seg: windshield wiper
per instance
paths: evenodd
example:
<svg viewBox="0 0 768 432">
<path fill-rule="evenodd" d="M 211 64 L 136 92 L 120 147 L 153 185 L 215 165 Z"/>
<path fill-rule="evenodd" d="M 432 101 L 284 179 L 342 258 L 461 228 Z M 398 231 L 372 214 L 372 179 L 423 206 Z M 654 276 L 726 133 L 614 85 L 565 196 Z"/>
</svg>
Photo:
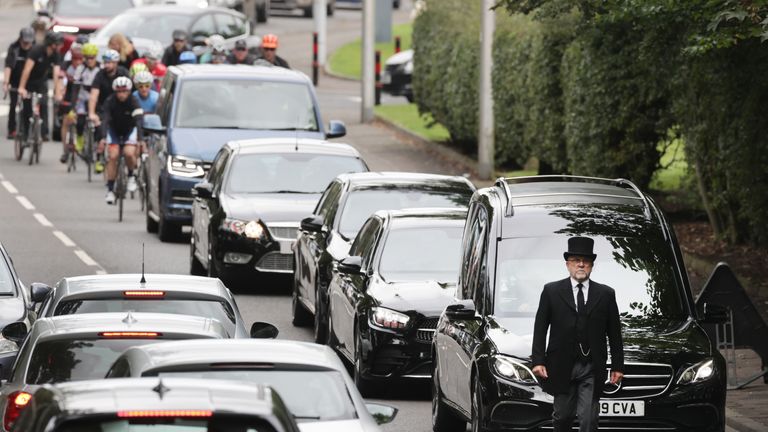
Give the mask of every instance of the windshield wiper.
<svg viewBox="0 0 768 432">
<path fill-rule="evenodd" d="M 294 414 L 293 417 L 297 420 L 319 420 L 322 418 L 319 416 L 299 416 Z"/>
<path fill-rule="evenodd" d="M 271 128 L 268 130 L 277 131 L 317 131 L 317 129 L 304 128 L 292 127 L 288 127 L 284 128 Z"/>
<path fill-rule="evenodd" d="M 276 191 L 260 192 L 262 193 L 266 193 L 285 194 L 314 194 L 318 192 L 301 191 L 291 190 L 278 190 Z"/>
</svg>

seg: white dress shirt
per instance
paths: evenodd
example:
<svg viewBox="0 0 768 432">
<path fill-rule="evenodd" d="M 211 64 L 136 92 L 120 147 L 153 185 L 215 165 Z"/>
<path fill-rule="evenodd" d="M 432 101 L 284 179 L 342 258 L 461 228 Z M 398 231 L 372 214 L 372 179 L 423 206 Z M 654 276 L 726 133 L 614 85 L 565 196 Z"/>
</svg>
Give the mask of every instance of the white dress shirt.
<svg viewBox="0 0 768 432">
<path fill-rule="evenodd" d="M 585 280 L 584 282 L 579 282 L 572 278 L 570 279 L 572 286 L 573 295 L 574 299 L 574 303 L 578 311 L 578 294 L 579 290 L 577 286 L 580 283 L 583 285 L 582 292 L 583 290 L 584 302 L 586 307 L 588 297 L 589 283 L 589 279 Z"/>
</svg>

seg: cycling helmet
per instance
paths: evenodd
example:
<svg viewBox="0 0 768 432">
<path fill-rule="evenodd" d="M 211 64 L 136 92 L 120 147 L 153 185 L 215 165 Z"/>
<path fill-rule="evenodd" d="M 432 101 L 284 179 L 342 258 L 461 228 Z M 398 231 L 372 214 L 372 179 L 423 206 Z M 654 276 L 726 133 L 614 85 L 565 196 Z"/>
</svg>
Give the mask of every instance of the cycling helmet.
<svg viewBox="0 0 768 432">
<path fill-rule="evenodd" d="M 192 51 L 185 51 L 180 54 L 179 59 L 179 63 L 182 64 L 193 64 L 197 62 L 197 59 L 195 55 Z"/>
<path fill-rule="evenodd" d="M 163 64 L 162 63 L 158 64 L 153 68 L 152 73 L 156 78 L 162 78 L 166 75 L 167 71 L 167 67 Z"/>
<path fill-rule="evenodd" d="M 153 60 L 159 60 L 163 57 L 163 52 L 161 48 L 157 46 L 153 46 L 149 48 L 149 50 L 144 54 L 145 58 Z"/>
<path fill-rule="evenodd" d="M 46 46 L 63 43 L 63 37 L 60 33 L 51 31 L 46 33 L 44 42 Z"/>
<path fill-rule="evenodd" d="M 137 62 L 131 65 L 129 72 L 130 76 L 135 78 L 137 74 L 144 71 L 148 71 L 146 64 Z"/>
<path fill-rule="evenodd" d="M 19 39 L 27 43 L 34 42 L 35 38 L 35 30 L 30 27 L 25 27 L 20 30 L 19 37 Z"/>
<path fill-rule="evenodd" d="M 134 77 L 134 82 L 137 87 L 142 84 L 150 84 L 154 81 L 154 77 L 152 75 L 149 71 L 145 69 L 137 73 Z"/>
<path fill-rule="evenodd" d="M 112 88 L 114 91 L 127 90 L 131 91 L 132 85 L 131 80 L 127 77 L 121 76 L 114 79 L 112 83 Z"/>
<path fill-rule="evenodd" d="M 116 50 L 108 49 L 103 53 L 102 57 L 102 61 L 107 62 L 118 62 L 120 59 L 120 55 Z"/>
<path fill-rule="evenodd" d="M 224 44 L 225 40 L 225 38 L 221 35 L 217 34 L 213 34 L 208 38 L 207 42 L 209 46 L 214 46 L 222 44 Z"/>
<path fill-rule="evenodd" d="M 185 40 L 185 42 L 187 38 L 187 34 L 185 31 L 176 29 L 178 30 L 173 30 L 172 36 L 173 40 Z"/>
<path fill-rule="evenodd" d="M 36 31 L 40 32 L 45 31 L 50 27 L 51 23 L 50 18 L 44 15 L 38 15 L 36 19 L 32 23 L 31 27 Z"/>
<path fill-rule="evenodd" d="M 82 48 L 82 54 L 85 56 L 94 57 L 98 55 L 98 48 L 95 44 L 91 43 L 86 43 Z"/>
<path fill-rule="evenodd" d="M 278 38 L 276 35 L 272 34 L 267 34 L 263 36 L 262 41 L 262 47 L 265 48 L 277 49 L 278 45 Z"/>
<path fill-rule="evenodd" d="M 222 55 L 226 54 L 226 49 L 224 45 L 222 44 L 217 44 L 212 46 L 212 55 Z"/>
</svg>

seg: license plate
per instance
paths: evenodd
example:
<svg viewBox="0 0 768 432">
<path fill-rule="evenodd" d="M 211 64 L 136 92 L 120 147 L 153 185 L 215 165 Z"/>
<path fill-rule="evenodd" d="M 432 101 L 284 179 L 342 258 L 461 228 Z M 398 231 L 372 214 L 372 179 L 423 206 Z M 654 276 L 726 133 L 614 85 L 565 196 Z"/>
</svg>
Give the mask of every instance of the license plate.
<svg viewBox="0 0 768 432">
<path fill-rule="evenodd" d="M 287 241 L 281 241 L 279 242 L 280 248 L 280 253 L 283 254 L 293 254 L 292 247 L 293 242 Z"/>
<path fill-rule="evenodd" d="M 600 408 L 599 415 L 605 417 L 640 417 L 644 416 L 644 401 L 633 401 L 611 400 L 600 400 Z"/>
</svg>

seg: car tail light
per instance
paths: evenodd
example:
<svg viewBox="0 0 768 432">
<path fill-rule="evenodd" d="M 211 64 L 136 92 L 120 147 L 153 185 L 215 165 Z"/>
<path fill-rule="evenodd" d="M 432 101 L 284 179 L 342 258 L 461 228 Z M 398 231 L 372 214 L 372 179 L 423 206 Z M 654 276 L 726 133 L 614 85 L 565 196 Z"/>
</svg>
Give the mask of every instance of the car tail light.
<svg viewBox="0 0 768 432">
<path fill-rule="evenodd" d="M 103 332 L 99 333 L 99 336 L 105 338 L 129 339 L 134 338 L 139 339 L 150 338 L 154 338 L 162 336 L 162 333 L 156 332 L 149 332 L 127 331 L 119 331 L 117 332 Z"/>
<path fill-rule="evenodd" d="M 29 403 L 32 397 L 32 394 L 22 391 L 15 391 L 9 395 L 4 416 L 4 426 L 5 430 L 10 430 L 14 423 L 21 414 L 23 410 Z"/>
<path fill-rule="evenodd" d="M 149 418 L 172 417 L 210 417 L 214 414 L 209 410 L 132 410 L 130 411 L 118 411 L 117 416 L 120 418 Z"/>
<path fill-rule="evenodd" d="M 127 297 L 150 298 L 164 297 L 166 292 L 162 291 L 138 290 L 133 290 L 131 291 L 124 291 L 124 296 Z"/>
</svg>

